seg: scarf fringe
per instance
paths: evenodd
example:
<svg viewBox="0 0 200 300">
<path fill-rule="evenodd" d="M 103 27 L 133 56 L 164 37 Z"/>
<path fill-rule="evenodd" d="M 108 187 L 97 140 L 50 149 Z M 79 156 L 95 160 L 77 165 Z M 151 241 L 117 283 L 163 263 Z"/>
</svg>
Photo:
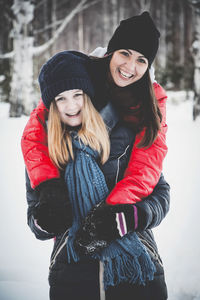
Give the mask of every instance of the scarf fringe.
<svg viewBox="0 0 200 300">
<path fill-rule="evenodd" d="M 153 280 L 156 269 L 154 264 L 151 259 L 150 256 L 145 247 L 141 242 L 135 233 L 130 233 L 121 239 L 114 242 L 106 248 L 98 255 L 98 259 L 102 261 L 104 268 L 104 287 L 105 291 L 109 286 L 114 286 L 119 284 L 123 282 L 127 282 L 131 284 L 136 284 L 145 285 L 147 280 Z M 130 249 L 130 242 L 133 245 Z M 97 258 L 97 254 L 93 256 Z M 137 252 L 140 252 L 139 256 Z"/>
</svg>

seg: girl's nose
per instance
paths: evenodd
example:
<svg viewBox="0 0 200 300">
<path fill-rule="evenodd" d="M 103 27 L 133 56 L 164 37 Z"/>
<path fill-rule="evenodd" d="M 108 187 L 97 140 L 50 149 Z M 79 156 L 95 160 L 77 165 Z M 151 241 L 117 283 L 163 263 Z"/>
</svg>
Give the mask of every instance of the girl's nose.
<svg viewBox="0 0 200 300">
<path fill-rule="evenodd" d="M 69 97 L 65 103 L 65 105 L 69 108 L 74 107 L 76 104 L 76 102 L 74 101 L 75 100 Z"/>
<path fill-rule="evenodd" d="M 66 109 L 70 110 L 74 110 L 72 109 L 76 108 L 76 101 L 73 100 L 75 99 L 68 98 L 68 99 L 65 103 L 65 105 Z"/>
</svg>

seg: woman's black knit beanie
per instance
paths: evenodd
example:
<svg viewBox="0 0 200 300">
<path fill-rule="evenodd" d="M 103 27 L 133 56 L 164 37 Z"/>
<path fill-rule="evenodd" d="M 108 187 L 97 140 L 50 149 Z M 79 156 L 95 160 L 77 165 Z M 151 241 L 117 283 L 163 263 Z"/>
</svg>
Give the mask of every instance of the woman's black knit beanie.
<svg viewBox="0 0 200 300">
<path fill-rule="evenodd" d="M 121 21 L 120 24 L 114 33 L 108 44 L 107 51 L 108 54 L 120 49 L 131 49 L 141 53 L 147 58 L 150 66 L 152 63 L 156 55 L 158 49 L 160 33 L 156 27 L 149 13 L 144 11 L 141 15 L 135 16 Z"/>
<path fill-rule="evenodd" d="M 42 99 L 46 107 L 49 108 L 51 103 L 57 95 L 67 90 L 76 89 L 81 89 L 85 93 L 92 99 L 94 96 L 94 88 L 88 73 L 89 61 L 89 57 L 81 52 L 73 51 L 64 51 L 56 54 L 47 61 L 42 67 L 40 71 L 38 79 L 41 92 Z"/>
</svg>

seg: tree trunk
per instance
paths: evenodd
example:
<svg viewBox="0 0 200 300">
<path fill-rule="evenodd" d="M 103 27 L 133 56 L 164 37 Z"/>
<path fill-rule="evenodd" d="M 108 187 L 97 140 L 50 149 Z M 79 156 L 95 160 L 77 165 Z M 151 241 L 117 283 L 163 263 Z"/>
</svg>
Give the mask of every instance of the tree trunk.
<svg viewBox="0 0 200 300">
<path fill-rule="evenodd" d="M 56 0 L 52 0 L 52 7 L 51 20 L 53 25 L 52 28 L 51 36 L 54 36 L 55 33 L 57 28 L 56 24 L 57 18 L 56 10 L 57 6 L 56 4 Z M 51 49 L 54 54 L 55 50 L 55 44 L 53 44 L 51 48 Z"/>
<path fill-rule="evenodd" d="M 83 26 L 83 14 L 81 11 L 78 15 L 78 45 L 79 51 L 83 52 L 84 48 L 84 41 L 83 28 L 84 24 Z"/>
<path fill-rule="evenodd" d="M 96 46 L 101 46 L 106 47 L 111 36 L 113 32 L 110 32 L 110 25 L 109 8 L 109 4 L 107 0 L 103 0 L 103 45 L 98 45 Z"/>
<path fill-rule="evenodd" d="M 14 44 L 15 52 L 13 62 L 13 68 L 12 72 L 13 72 L 11 84 L 10 101 L 11 105 L 10 106 L 10 117 L 19 117 L 23 114 L 30 114 L 34 107 L 34 102 L 33 79 L 33 55 L 32 57 L 33 37 L 29 37 L 23 38 L 25 37 L 19 35 L 17 39 L 14 40 Z"/>
<path fill-rule="evenodd" d="M 66 16 L 61 25 L 56 29 L 52 38 L 41 46 L 39 47 L 33 47 L 34 39 L 31 35 L 31 26 L 30 24 L 33 19 L 34 14 L 34 6 L 31 0 L 14 0 L 14 4 L 12 8 L 15 17 L 13 21 L 13 28 L 14 32 L 13 43 L 13 52 L 14 54 L 12 62 L 12 78 L 11 82 L 10 103 L 10 117 L 19 117 L 23 114 L 29 115 L 32 110 L 35 106 L 35 101 L 38 99 L 35 99 L 34 94 L 33 88 L 34 84 L 33 71 L 33 56 L 42 54 L 45 51 L 49 49 L 60 35 L 64 29 L 74 16 L 82 10 L 87 2 L 87 0 L 83 0 L 78 3 L 76 7 L 72 10 L 70 14 Z"/>
<path fill-rule="evenodd" d="M 113 33 L 118 25 L 118 0 L 111 0 L 111 9 L 112 15 L 111 13 L 112 21 L 112 32 L 113 30 Z"/>
<path fill-rule="evenodd" d="M 192 54 L 194 62 L 194 94 L 193 113 L 193 119 L 195 120 L 198 115 L 199 117 L 200 113 L 200 5 L 199 3 L 199 8 L 198 6 L 195 10 L 195 40 L 192 45 Z"/>
<path fill-rule="evenodd" d="M 14 34 L 13 49 L 14 55 L 12 63 L 12 75 L 10 97 L 10 117 L 20 117 L 22 113 L 29 114 L 33 108 L 34 104 L 33 79 L 33 37 L 29 36 L 29 30 L 28 24 L 32 21 L 33 17 L 34 6 L 31 3 L 31 1 L 25 1 L 15 0 L 12 8 L 15 18 L 13 22 Z"/>
<path fill-rule="evenodd" d="M 157 62 L 160 68 L 164 71 L 166 67 L 167 57 L 167 52 L 166 37 L 167 31 L 166 33 L 167 15 L 167 5 L 166 1 L 159 1 L 159 7 L 157 12 L 159 23 L 159 29 L 161 33 L 159 49 L 159 55 L 157 58 Z"/>
<path fill-rule="evenodd" d="M 140 6 L 141 12 L 145 11 L 149 11 L 150 9 L 151 1 L 145 0 L 141 0 L 140 2 Z"/>
</svg>

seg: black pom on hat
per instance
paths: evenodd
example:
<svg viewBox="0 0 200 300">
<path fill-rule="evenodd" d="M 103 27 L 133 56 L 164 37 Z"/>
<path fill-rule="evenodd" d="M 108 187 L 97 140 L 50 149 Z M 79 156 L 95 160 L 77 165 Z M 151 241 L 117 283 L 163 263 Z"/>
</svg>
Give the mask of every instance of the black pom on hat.
<svg viewBox="0 0 200 300">
<path fill-rule="evenodd" d="M 85 93 L 91 98 L 95 97 L 94 96 L 94 91 L 92 83 L 88 73 L 89 60 L 88 56 L 80 52 L 76 51 L 64 51 L 56 54 L 47 61 L 42 67 L 40 71 L 38 79 L 40 87 L 42 99 L 46 107 L 49 108 L 51 103 L 57 95 L 67 90 L 76 89 L 81 89 Z"/>
<path fill-rule="evenodd" d="M 108 44 L 107 51 L 108 54 L 120 49 L 131 49 L 141 53 L 147 58 L 150 66 L 155 58 L 159 45 L 159 41 L 160 33 L 156 27 L 149 13 L 144 11 L 141 15 L 135 16 L 121 21 L 120 24 L 114 33 Z"/>
</svg>

